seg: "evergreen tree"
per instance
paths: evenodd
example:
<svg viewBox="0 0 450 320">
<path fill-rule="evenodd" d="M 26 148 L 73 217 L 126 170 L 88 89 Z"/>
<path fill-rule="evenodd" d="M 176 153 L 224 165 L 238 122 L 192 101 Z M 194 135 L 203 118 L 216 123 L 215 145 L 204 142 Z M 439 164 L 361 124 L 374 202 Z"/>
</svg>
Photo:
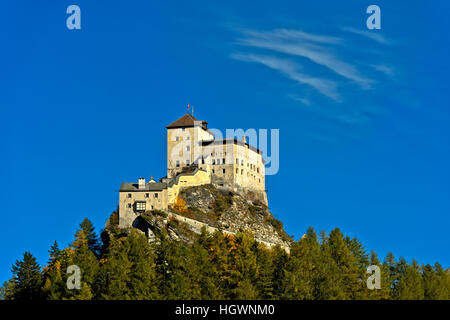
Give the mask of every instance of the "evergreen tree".
<svg viewBox="0 0 450 320">
<path fill-rule="evenodd" d="M 37 300 L 42 298 L 41 291 L 42 278 L 41 277 L 41 270 L 34 256 L 30 252 L 25 252 L 22 261 L 17 260 L 15 264 L 12 266 L 12 270 L 14 282 L 14 299 L 19 300 Z"/>
<path fill-rule="evenodd" d="M 400 259 L 398 267 L 399 280 L 396 289 L 396 298 L 402 300 L 420 300 L 424 298 L 424 292 L 423 281 L 420 272 L 420 267 L 414 259 L 411 265 L 408 265 L 404 259 Z"/>
<path fill-rule="evenodd" d="M 100 245 L 99 239 L 95 231 L 95 229 L 92 223 L 89 219 L 85 218 L 81 223 L 80 226 L 80 230 L 84 232 L 84 235 L 87 240 L 87 243 L 89 250 L 97 256 L 99 256 L 101 246 Z"/>
<path fill-rule="evenodd" d="M 49 253 L 48 267 L 53 266 L 58 259 L 59 259 L 61 254 L 61 250 L 59 249 L 57 241 L 55 240 L 53 244 L 50 248 Z"/>
<path fill-rule="evenodd" d="M 370 257 L 370 265 L 376 265 L 380 268 L 381 288 L 377 289 L 369 290 L 367 298 L 375 300 L 385 300 L 390 299 L 391 295 L 391 279 L 389 267 L 384 264 L 382 264 L 378 258 L 377 254 L 372 250 Z M 367 273 L 367 277 L 369 276 Z"/>
<path fill-rule="evenodd" d="M 313 299 L 315 294 L 316 270 L 317 272 L 316 265 L 319 253 L 319 244 L 317 240 L 317 236 L 313 228 L 311 226 L 305 235 L 297 242 L 292 245 L 289 259 L 287 265 L 285 266 L 283 292 L 280 298 L 285 299 Z"/>
<path fill-rule="evenodd" d="M 100 278 L 102 279 L 103 288 L 101 297 L 105 299 L 130 299 L 134 300 L 155 299 L 159 298 L 156 280 L 156 275 L 154 259 L 154 255 L 145 236 L 136 232 L 138 231 L 132 230 L 132 232 L 126 237 L 112 239 L 110 250 L 102 267 Z"/>
<path fill-rule="evenodd" d="M 15 282 L 13 278 L 6 281 L 5 281 L 0 289 L 0 300 L 14 300 Z"/>
</svg>

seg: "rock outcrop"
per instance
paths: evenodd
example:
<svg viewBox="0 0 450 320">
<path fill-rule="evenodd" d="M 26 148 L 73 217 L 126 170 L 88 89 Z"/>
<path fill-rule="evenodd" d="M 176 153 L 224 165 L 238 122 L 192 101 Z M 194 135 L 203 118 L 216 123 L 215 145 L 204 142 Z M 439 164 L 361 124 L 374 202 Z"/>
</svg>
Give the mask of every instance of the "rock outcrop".
<svg viewBox="0 0 450 320">
<path fill-rule="evenodd" d="M 258 242 L 262 243 L 269 247 L 279 245 L 289 251 L 292 240 L 284 230 L 281 222 L 274 218 L 262 201 L 253 201 L 241 195 L 225 189 L 219 189 L 211 185 L 202 185 L 188 188 L 181 190 L 178 198 L 173 207 L 166 211 L 158 210 L 145 212 L 136 218 L 133 227 L 140 230 L 147 235 L 150 243 L 158 240 L 157 234 L 164 233 L 173 240 L 191 243 L 204 227 L 209 232 L 219 231 L 229 234 L 234 234 L 241 231 L 250 231 Z"/>
</svg>

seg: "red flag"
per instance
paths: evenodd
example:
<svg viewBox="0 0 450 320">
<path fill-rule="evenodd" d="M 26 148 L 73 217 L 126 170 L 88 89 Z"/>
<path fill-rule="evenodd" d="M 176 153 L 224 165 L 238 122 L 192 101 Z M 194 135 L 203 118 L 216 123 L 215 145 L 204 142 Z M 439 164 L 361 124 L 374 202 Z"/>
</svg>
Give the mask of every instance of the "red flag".
<svg viewBox="0 0 450 320">
<path fill-rule="evenodd" d="M 188 103 L 187 108 L 189 112 L 190 105 Z"/>
</svg>

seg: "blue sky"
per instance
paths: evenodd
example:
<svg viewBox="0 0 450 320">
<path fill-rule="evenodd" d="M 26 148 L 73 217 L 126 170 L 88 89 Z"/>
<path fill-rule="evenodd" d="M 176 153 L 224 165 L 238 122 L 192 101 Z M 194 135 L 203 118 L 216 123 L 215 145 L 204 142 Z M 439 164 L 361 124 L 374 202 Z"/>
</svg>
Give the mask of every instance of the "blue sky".
<svg viewBox="0 0 450 320">
<path fill-rule="evenodd" d="M 261 1 L 245 4 L 241 1 L 150 2 L 146 1 L 15 1 L 3 3 L 0 13 L 1 51 L 0 74 L 1 140 L 0 191 L 2 231 L 0 235 L 0 280 L 8 280 L 12 263 L 27 250 L 35 254 L 42 265 L 47 261 L 47 251 L 55 239 L 64 247 L 71 241 L 78 225 L 85 216 L 91 219 L 99 231 L 117 205 L 119 184 L 143 176 L 163 177 L 166 169 L 165 126 L 185 113 L 188 102 L 195 106 L 195 117 L 207 120 L 211 128 L 280 129 L 280 171 L 266 180 L 271 211 L 283 222 L 288 233 L 298 238 L 312 225 L 317 231 L 339 227 L 347 235 L 359 238 L 369 251 L 374 250 L 383 258 L 388 252 L 424 263 L 440 262 L 446 267 L 450 266 L 449 238 L 447 234 L 450 223 L 450 150 L 448 146 L 450 131 L 449 36 L 448 3 L 422 1 L 344 1 Z M 75 3 L 81 7 L 82 30 L 69 31 L 66 27 L 66 7 Z M 381 7 L 381 30 L 367 30 L 365 10 L 371 3 Z"/>
</svg>

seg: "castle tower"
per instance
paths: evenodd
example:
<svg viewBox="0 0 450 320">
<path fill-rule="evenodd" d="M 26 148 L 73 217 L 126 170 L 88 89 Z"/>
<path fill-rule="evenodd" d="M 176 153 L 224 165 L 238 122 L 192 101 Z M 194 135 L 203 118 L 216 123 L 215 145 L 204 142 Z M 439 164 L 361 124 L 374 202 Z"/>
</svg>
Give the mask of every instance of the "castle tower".
<svg viewBox="0 0 450 320">
<path fill-rule="evenodd" d="M 167 126 L 167 177 L 171 178 L 175 177 L 177 173 L 182 171 L 184 168 L 201 163 L 201 153 L 194 150 L 201 150 L 201 145 L 203 141 L 212 141 L 214 138 L 213 134 L 207 129 L 207 122 L 203 120 L 198 120 L 190 114 L 188 113 Z"/>
</svg>

